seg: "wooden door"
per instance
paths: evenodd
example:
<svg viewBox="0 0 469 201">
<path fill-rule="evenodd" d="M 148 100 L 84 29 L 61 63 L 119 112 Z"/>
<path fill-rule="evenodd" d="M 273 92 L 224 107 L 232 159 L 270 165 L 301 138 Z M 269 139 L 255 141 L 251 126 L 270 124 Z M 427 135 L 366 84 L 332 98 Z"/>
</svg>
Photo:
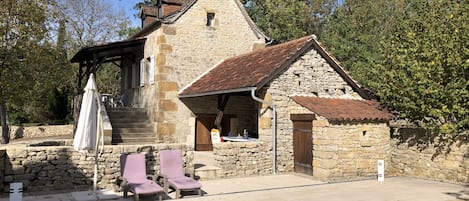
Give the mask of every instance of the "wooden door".
<svg viewBox="0 0 469 201">
<path fill-rule="evenodd" d="M 211 135 L 210 133 L 212 128 L 215 120 L 215 116 L 200 116 L 197 118 L 196 133 L 196 139 L 195 150 L 198 151 L 212 151 L 213 149 L 211 141 Z"/>
<path fill-rule="evenodd" d="M 216 118 L 216 114 L 202 114 L 197 116 L 196 131 L 196 139 L 195 150 L 198 151 L 212 151 L 213 149 L 212 143 L 211 140 L 211 129 L 215 127 L 214 123 Z M 223 129 L 221 135 L 222 136 L 227 136 L 229 131 L 230 131 L 230 119 L 234 117 L 234 115 L 225 114 L 222 119 L 221 124 L 221 125 Z"/>
<path fill-rule="evenodd" d="M 312 163 L 313 156 L 312 153 L 312 120 L 307 119 L 293 120 L 293 133 L 294 155 L 294 171 L 300 173 L 311 175 L 313 174 Z"/>
</svg>

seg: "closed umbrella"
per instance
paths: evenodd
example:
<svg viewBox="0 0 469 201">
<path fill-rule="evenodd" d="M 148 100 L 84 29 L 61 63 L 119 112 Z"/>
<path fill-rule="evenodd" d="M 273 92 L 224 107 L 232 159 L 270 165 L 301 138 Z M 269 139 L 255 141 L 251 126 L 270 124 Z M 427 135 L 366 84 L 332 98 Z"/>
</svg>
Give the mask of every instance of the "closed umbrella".
<svg viewBox="0 0 469 201">
<path fill-rule="evenodd" d="M 85 87 L 80 111 L 79 116 L 77 127 L 74 138 L 73 145 L 74 149 L 79 152 L 84 153 L 95 150 L 96 155 L 95 159 L 94 176 L 93 191 L 96 191 L 97 176 L 98 154 L 97 146 L 98 138 L 98 125 L 99 99 L 96 87 L 94 80 L 93 75 L 91 74 Z"/>
</svg>

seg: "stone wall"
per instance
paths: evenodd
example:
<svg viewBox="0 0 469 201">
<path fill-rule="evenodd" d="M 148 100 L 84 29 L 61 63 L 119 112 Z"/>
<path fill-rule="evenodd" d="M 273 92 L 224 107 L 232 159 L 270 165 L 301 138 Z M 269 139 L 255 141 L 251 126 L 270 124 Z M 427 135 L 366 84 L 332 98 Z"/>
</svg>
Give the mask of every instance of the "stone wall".
<svg viewBox="0 0 469 201">
<path fill-rule="evenodd" d="M 10 139 L 27 138 L 43 137 L 58 136 L 68 135 L 72 136 L 73 134 L 73 125 L 49 125 L 45 126 L 30 126 L 26 127 L 18 126 L 11 126 L 10 129 Z"/>
<path fill-rule="evenodd" d="M 269 144 L 261 142 L 223 142 L 225 143 L 214 144 L 213 149 L 214 158 L 216 162 L 218 167 L 222 168 L 224 173 L 224 177 L 236 177 L 254 175 L 265 175 L 272 174 L 272 153 Z"/>
<path fill-rule="evenodd" d="M 365 178 L 375 178 L 377 175 L 377 170 L 378 160 L 385 160 L 385 168 L 390 161 L 389 158 L 390 148 L 389 144 L 390 140 L 390 133 L 389 128 L 386 123 L 378 123 L 336 124 L 330 123 L 326 120 L 319 117 L 318 119 L 313 121 L 313 175 L 321 180 L 330 181 L 336 181 L 351 180 Z M 387 168 L 385 174 L 389 171 Z"/>
<path fill-rule="evenodd" d="M 469 142 L 467 134 L 456 141 L 452 141 L 447 139 L 437 138 L 427 136 L 421 129 L 409 128 L 395 128 L 391 142 L 391 163 L 389 163 L 387 170 L 391 176 L 404 176 L 415 177 L 453 183 L 469 183 Z"/>
<path fill-rule="evenodd" d="M 71 146 L 55 146 L 53 147 L 17 147 L 0 150 L 0 154 L 5 151 L 5 155 L 1 158 L 4 160 L 0 167 L 5 169 L 0 174 L 2 188 L 3 192 L 8 192 L 9 183 L 14 182 L 23 182 L 25 192 L 52 191 L 60 190 L 69 191 L 84 189 L 92 189 L 93 183 L 95 157 L 95 153 L 84 154 L 76 152 Z M 143 153 L 146 155 L 147 167 L 147 174 L 155 174 L 159 172 L 159 150 L 168 149 L 181 149 L 183 152 L 185 164 L 189 171 L 193 171 L 193 148 L 180 144 L 160 144 L 156 145 L 144 145 L 104 146 L 104 152 L 99 156 L 98 179 L 98 187 L 109 188 L 113 188 L 117 178 L 120 174 L 120 155 L 124 153 Z"/>
</svg>

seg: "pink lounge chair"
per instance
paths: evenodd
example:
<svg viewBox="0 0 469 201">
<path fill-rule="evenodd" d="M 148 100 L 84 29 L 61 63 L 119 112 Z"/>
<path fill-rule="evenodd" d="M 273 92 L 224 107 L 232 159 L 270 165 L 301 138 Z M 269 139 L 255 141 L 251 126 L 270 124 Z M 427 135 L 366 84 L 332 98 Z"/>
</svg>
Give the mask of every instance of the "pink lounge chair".
<svg viewBox="0 0 469 201">
<path fill-rule="evenodd" d="M 121 181 L 122 179 L 121 187 L 123 187 L 124 193 L 124 197 L 127 197 L 129 191 L 133 192 L 135 201 L 139 201 L 139 194 L 156 194 L 159 198 L 160 201 L 162 200 L 162 195 L 164 192 L 163 188 L 156 183 L 156 176 L 146 174 L 145 154 L 131 154 L 129 155 L 120 155 L 121 175 Z"/>
<path fill-rule="evenodd" d="M 160 175 L 158 176 L 163 177 L 164 190 L 167 194 L 169 187 L 173 188 L 176 192 L 176 199 L 179 199 L 181 191 L 197 191 L 200 196 L 202 196 L 201 184 L 193 178 L 193 174 L 190 174 L 190 178 L 185 175 L 184 164 L 181 153 L 181 150 L 160 150 Z"/>
</svg>

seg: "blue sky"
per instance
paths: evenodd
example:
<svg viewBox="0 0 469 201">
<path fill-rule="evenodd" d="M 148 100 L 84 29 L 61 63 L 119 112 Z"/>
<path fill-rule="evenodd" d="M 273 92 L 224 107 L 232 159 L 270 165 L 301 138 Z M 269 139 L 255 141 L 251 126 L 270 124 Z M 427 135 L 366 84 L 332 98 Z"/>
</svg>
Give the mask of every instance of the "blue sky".
<svg viewBox="0 0 469 201">
<path fill-rule="evenodd" d="M 143 1 L 141 0 L 105 0 L 117 8 L 120 9 L 122 8 L 126 13 L 126 14 L 131 21 L 133 27 L 138 26 L 140 26 L 140 19 L 134 17 L 134 14 L 138 14 L 139 11 L 134 9 L 133 8 L 136 3 Z"/>
</svg>

